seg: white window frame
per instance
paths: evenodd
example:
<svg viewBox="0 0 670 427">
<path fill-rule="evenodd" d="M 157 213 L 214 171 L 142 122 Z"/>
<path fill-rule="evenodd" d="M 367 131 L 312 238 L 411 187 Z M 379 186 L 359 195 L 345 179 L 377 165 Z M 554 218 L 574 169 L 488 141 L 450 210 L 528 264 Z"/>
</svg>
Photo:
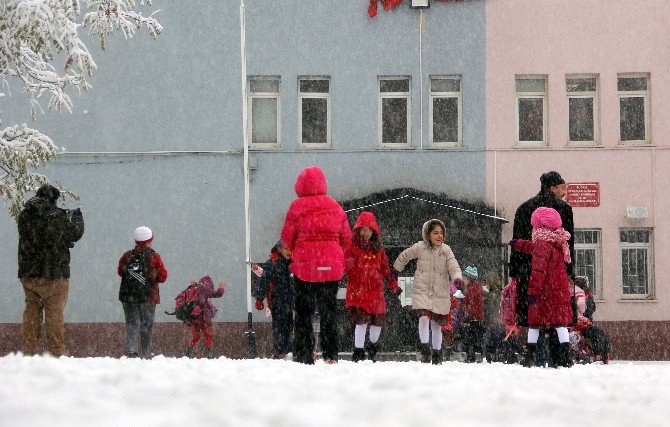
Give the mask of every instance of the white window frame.
<svg viewBox="0 0 670 427">
<path fill-rule="evenodd" d="M 567 129 L 568 145 L 575 146 L 595 146 L 599 145 L 600 137 L 599 102 L 600 80 L 598 74 L 577 74 L 573 75 L 566 75 L 566 94 L 568 102 L 567 109 Z M 593 128 L 594 140 L 590 141 L 574 141 L 570 140 L 570 116 L 569 105 L 570 99 L 578 99 L 581 98 L 593 98 Z M 595 79 L 596 85 L 596 90 L 594 91 L 572 92 L 568 91 L 567 86 L 569 79 Z"/>
<path fill-rule="evenodd" d="M 655 300 L 654 285 L 653 241 L 653 229 L 646 227 L 624 227 L 619 229 L 619 233 L 623 231 L 634 231 L 638 230 L 647 231 L 649 234 L 649 243 L 635 243 L 621 242 L 621 238 L 619 234 L 620 256 L 620 265 L 623 266 L 623 250 L 640 249 L 644 249 L 647 251 L 647 255 L 646 259 L 648 271 L 647 272 L 647 293 L 641 294 L 625 294 L 623 291 L 623 268 L 621 271 L 621 282 L 620 291 L 622 299 L 635 300 Z"/>
<path fill-rule="evenodd" d="M 253 149 L 277 149 L 281 148 L 281 80 L 280 76 L 248 76 L 248 106 L 249 110 L 247 118 L 247 130 L 248 146 Z M 260 98 L 276 99 L 277 107 L 277 115 L 276 119 L 277 129 L 277 139 L 276 143 L 253 143 L 253 137 L 252 133 L 253 127 L 252 121 L 253 113 L 253 99 Z M 279 83 L 279 88 L 277 92 L 251 92 L 251 80 L 275 80 Z"/>
<path fill-rule="evenodd" d="M 575 259 L 577 256 L 577 251 L 583 250 L 588 251 L 594 251 L 594 283 L 590 283 L 590 286 L 595 299 L 601 300 L 603 299 L 602 270 L 602 230 L 597 228 L 578 228 L 574 230 L 576 235 L 579 232 L 593 232 L 597 233 L 597 243 L 577 243 L 575 238 L 574 251 L 575 249 Z M 574 275 L 578 275 L 576 270 Z"/>
<path fill-rule="evenodd" d="M 547 128 L 548 120 L 548 105 L 547 101 L 548 83 L 548 75 L 516 75 L 514 80 L 515 100 L 515 141 L 516 146 L 524 148 L 529 147 L 545 147 L 549 145 Z M 543 107 L 543 141 L 519 141 L 520 118 L 519 115 L 519 101 L 522 99 L 529 99 L 532 98 L 541 98 Z M 544 92 L 517 92 L 516 85 L 517 80 L 523 80 L 525 79 L 544 79 Z"/>
<path fill-rule="evenodd" d="M 414 276 L 398 276 L 398 285 L 402 291 L 399 299 L 402 306 L 412 306 L 412 292 L 408 292 L 407 289 L 409 286 L 413 291 L 413 286 Z"/>
<path fill-rule="evenodd" d="M 298 133 L 297 137 L 299 146 L 306 148 L 310 148 L 327 149 L 332 147 L 332 98 L 331 93 L 332 81 L 330 76 L 298 76 L 297 84 L 298 98 Z M 324 143 L 304 143 L 302 140 L 302 104 L 304 99 L 325 99 L 327 103 L 327 141 Z M 323 93 L 301 92 L 300 87 L 300 82 L 306 80 L 326 80 L 329 82 L 328 93 Z"/>
<path fill-rule="evenodd" d="M 459 75 L 446 75 L 444 76 L 430 76 L 429 83 L 430 98 L 429 109 L 429 139 L 431 146 L 438 148 L 449 147 L 458 147 L 462 146 L 462 77 Z M 433 113 L 433 106 L 435 99 L 442 99 L 445 98 L 456 98 L 457 100 L 458 115 L 457 120 L 457 141 L 434 141 L 433 128 L 434 130 Z M 459 83 L 459 92 L 432 92 L 432 84 L 433 80 L 441 80 L 457 80 Z"/>
<path fill-rule="evenodd" d="M 650 96 L 650 73 L 624 73 L 617 75 L 617 89 L 619 78 L 646 78 L 647 82 L 647 87 L 646 91 L 617 91 L 617 101 L 618 133 L 619 145 L 625 146 L 634 145 L 647 145 L 651 144 Z M 642 140 L 635 140 L 621 141 L 621 107 L 620 100 L 623 98 L 628 98 L 631 97 L 644 97 L 645 121 L 645 138 Z"/>
<path fill-rule="evenodd" d="M 410 76 L 379 76 L 377 81 L 378 95 L 378 147 L 389 148 L 397 148 L 401 149 L 406 148 L 410 148 L 412 143 L 411 136 L 411 124 L 412 120 L 411 111 L 411 89 L 412 89 Z M 382 105 L 383 99 L 389 98 L 403 98 L 407 100 L 407 134 L 406 138 L 407 142 L 405 144 L 391 143 L 382 143 L 383 134 L 382 130 L 383 128 Z M 381 92 L 381 82 L 384 80 L 408 80 L 408 92 Z"/>
</svg>

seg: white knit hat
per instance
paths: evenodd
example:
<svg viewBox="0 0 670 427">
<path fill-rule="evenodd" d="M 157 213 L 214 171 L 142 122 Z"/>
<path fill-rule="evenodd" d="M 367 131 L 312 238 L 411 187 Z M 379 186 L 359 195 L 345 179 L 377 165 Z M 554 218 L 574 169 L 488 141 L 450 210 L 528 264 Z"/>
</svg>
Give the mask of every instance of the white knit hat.
<svg viewBox="0 0 670 427">
<path fill-rule="evenodd" d="M 153 236 L 151 229 L 145 226 L 142 226 L 135 229 L 133 235 L 135 241 L 139 243 L 141 242 L 145 242 L 151 240 L 152 240 Z"/>
</svg>

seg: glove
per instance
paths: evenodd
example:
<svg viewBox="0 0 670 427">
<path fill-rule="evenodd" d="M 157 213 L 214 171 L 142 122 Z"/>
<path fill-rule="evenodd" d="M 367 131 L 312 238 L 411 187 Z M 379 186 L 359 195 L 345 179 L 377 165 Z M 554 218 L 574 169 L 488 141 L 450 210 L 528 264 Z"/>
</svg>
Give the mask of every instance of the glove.
<svg viewBox="0 0 670 427">
<path fill-rule="evenodd" d="M 538 299 L 536 295 L 529 294 L 528 297 L 528 304 L 531 305 L 537 304 L 538 300 Z"/>
<path fill-rule="evenodd" d="M 458 289 L 462 289 L 465 285 L 463 280 L 460 278 L 458 278 L 453 281 L 455 285 Z"/>
<path fill-rule="evenodd" d="M 392 281 L 387 285 L 389 286 L 389 290 L 393 295 L 398 296 L 402 293 L 402 288 L 399 287 L 397 281 Z"/>
<path fill-rule="evenodd" d="M 255 305 L 256 309 L 259 310 L 259 311 L 264 309 L 264 306 L 263 299 L 257 299 Z"/>
<path fill-rule="evenodd" d="M 254 274 L 258 277 L 261 277 L 263 273 L 263 268 L 259 266 L 260 265 L 254 263 L 254 264 L 251 265 L 251 269 Z"/>
<path fill-rule="evenodd" d="M 517 239 L 513 239 L 508 242 L 508 244 L 509 246 L 514 247 L 516 243 L 519 240 Z"/>
</svg>

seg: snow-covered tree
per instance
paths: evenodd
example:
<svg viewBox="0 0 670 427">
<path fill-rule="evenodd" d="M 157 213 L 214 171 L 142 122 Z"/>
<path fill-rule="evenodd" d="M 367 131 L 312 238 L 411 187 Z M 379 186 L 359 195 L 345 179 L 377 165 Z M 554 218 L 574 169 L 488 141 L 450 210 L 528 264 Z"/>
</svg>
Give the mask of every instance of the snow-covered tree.
<svg viewBox="0 0 670 427">
<path fill-rule="evenodd" d="M 153 17 L 153 13 L 146 17 L 137 11 L 137 3 L 133 0 L 85 0 L 86 12 L 82 15 L 80 0 L 0 0 L 0 102 L 8 93 L 10 78 L 18 79 L 28 98 L 32 120 L 36 119 L 37 114 L 44 111 L 40 103 L 40 98 L 48 98 L 47 109 L 65 109 L 71 112 L 73 102 L 67 92 L 75 89 L 80 92 L 92 88 L 86 79 L 91 76 L 96 65 L 84 42 L 80 38 L 80 32 L 84 27 L 94 39 L 98 39 L 104 51 L 107 38 L 120 30 L 126 39 L 132 38 L 138 29 L 146 28 L 154 40 L 163 28 Z M 10 214 L 16 218 L 21 208 L 26 193 L 49 181 L 47 177 L 33 171 L 54 159 L 58 152 L 58 148 L 49 137 L 25 124 L 18 124 L 4 128 L 0 127 L 0 198 L 8 201 Z M 65 197 L 76 199 L 76 195 L 62 188 Z M 152 0 L 140 0 L 140 6 L 151 5 Z"/>
</svg>

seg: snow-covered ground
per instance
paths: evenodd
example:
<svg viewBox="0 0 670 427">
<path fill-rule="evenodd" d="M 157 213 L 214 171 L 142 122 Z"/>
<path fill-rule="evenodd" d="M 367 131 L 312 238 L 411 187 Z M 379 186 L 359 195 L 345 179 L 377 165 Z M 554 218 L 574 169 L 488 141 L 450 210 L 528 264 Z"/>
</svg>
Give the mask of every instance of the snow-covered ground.
<svg viewBox="0 0 670 427">
<path fill-rule="evenodd" d="M 670 426 L 670 363 L 621 362 L 608 365 L 576 366 L 570 369 L 534 369 L 498 364 L 469 364 L 450 362 L 437 366 L 408 362 L 352 363 L 345 360 L 334 366 L 319 361 L 313 366 L 304 366 L 289 361 L 216 359 L 212 360 L 156 357 L 149 361 L 135 359 L 23 357 L 18 354 L 0 358 L 0 426 L 124 426 L 386 426 L 589 426 Z"/>
</svg>

